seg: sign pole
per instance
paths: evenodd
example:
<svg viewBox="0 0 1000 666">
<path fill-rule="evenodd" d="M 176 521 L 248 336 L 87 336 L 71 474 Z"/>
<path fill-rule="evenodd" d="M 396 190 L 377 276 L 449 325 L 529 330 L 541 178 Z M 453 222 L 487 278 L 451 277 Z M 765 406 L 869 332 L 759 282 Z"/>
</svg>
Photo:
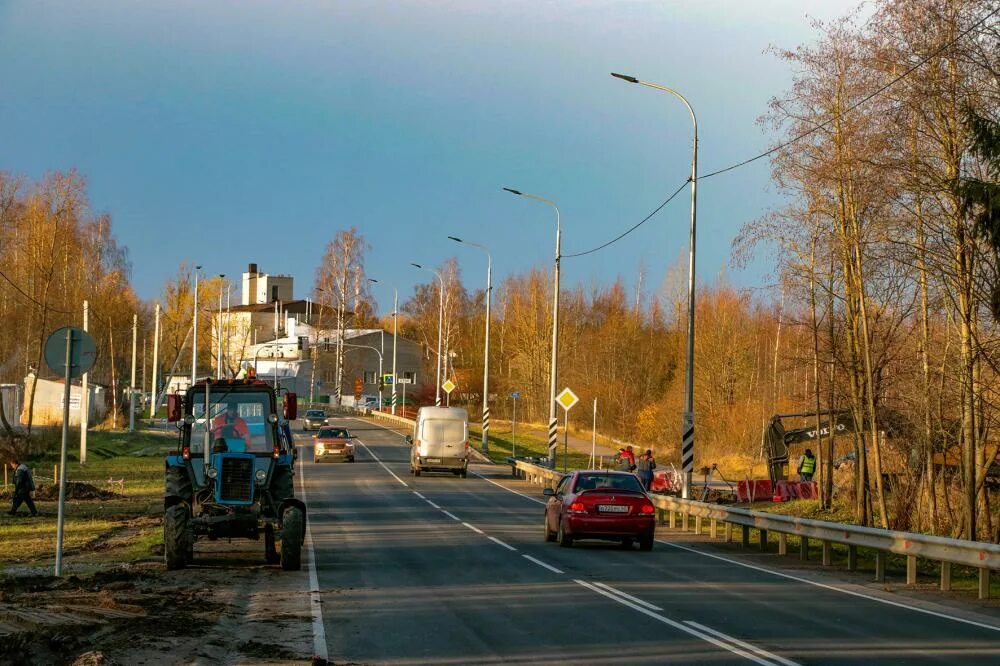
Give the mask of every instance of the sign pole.
<svg viewBox="0 0 1000 666">
<path fill-rule="evenodd" d="M 591 470 L 593 469 L 596 461 L 596 435 L 597 413 L 597 399 L 595 398 L 593 402 L 593 419 L 592 442 L 592 453 L 590 463 Z"/>
<path fill-rule="evenodd" d="M 568 472 L 568 409 L 564 411 L 564 460 L 563 471 L 564 473 Z"/>
<path fill-rule="evenodd" d="M 517 399 L 516 396 L 512 396 L 513 404 L 512 429 L 512 458 L 516 459 L 516 403 Z"/>
<path fill-rule="evenodd" d="M 62 557 L 64 530 L 66 475 L 67 448 L 68 440 L 72 368 L 73 328 L 67 328 L 65 335 L 65 360 L 63 406 L 63 417 L 60 459 L 58 514 L 57 515 L 57 537 L 55 567 L 55 577 L 61 576 L 62 568 Z"/>
<path fill-rule="evenodd" d="M 81 467 L 86 464 L 87 452 L 87 438 L 89 423 L 89 396 L 88 377 L 89 373 L 83 373 L 82 377 L 81 390 L 80 415 L 81 419 L 80 444 L 80 462 Z M 88 332 L 89 306 L 89 302 L 84 299 L 83 306 L 83 330 Z"/>
</svg>

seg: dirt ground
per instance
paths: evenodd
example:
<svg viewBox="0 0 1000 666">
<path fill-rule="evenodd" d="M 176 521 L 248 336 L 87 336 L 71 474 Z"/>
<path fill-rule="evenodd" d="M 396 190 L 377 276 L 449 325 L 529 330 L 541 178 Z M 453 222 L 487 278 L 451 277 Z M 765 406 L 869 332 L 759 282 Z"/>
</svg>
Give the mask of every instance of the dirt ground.
<svg viewBox="0 0 1000 666">
<path fill-rule="evenodd" d="M 182 571 L 166 571 L 163 563 L 152 559 L 86 575 L 10 577 L 0 580 L 0 664 L 64 664 L 93 665 L 124 664 L 306 664 L 323 663 L 313 659 L 307 571 L 287 572 L 263 562 L 263 542 L 217 542 L 198 542 L 194 565 Z"/>
</svg>

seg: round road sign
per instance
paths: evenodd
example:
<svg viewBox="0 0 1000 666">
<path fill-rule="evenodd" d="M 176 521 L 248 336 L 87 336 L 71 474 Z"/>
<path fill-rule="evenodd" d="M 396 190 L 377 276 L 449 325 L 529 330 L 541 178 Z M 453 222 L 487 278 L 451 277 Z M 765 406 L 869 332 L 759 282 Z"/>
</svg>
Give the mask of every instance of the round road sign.
<svg viewBox="0 0 1000 666">
<path fill-rule="evenodd" d="M 86 331 L 73 327 L 63 327 L 50 334 L 46 341 L 44 348 L 44 356 L 46 363 L 51 370 L 62 377 L 66 376 L 67 337 L 70 337 L 70 360 L 69 377 L 74 378 L 79 377 L 93 366 L 97 356 L 96 345 L 93 338 Z"/>
</svg>

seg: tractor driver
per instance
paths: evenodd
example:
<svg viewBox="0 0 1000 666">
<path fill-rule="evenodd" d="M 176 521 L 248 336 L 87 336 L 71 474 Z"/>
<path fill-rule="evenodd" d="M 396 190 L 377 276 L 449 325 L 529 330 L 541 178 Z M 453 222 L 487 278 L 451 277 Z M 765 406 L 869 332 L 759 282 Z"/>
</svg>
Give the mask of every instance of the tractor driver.
<svg viewBox="0 0 1000 666">
<path fill-rule="evenodd" d="M 213 436 L 216 438 L 235 437 L 244 439 L 248 451 L 251 444 L 251 439 L 249 429 L 245 420 L 239 416 L 238 406 L 234 401 L 226 404 L 226 410 L 222 413 L 216 416 L 213 422 Z"/>
</svg>

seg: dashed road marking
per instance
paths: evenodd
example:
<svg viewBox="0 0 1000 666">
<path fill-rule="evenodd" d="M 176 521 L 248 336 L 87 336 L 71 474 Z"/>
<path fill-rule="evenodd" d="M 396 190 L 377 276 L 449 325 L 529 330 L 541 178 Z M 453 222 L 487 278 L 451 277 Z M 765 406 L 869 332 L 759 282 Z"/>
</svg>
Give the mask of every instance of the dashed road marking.
<svg viewBox="0 0 1000 666">
<path fill-rule="evenodd" d="M 559 574 L 563 574 L 563 571 L 549 564 L 531 556 L 526 554 L 522 554 L 522 557 L 538 565 L 555 573 Z"/>
<path fill-rule="evenodd" d="M 658 611 L 663 611 L 664 609 L 615 588 L 600 582 L 594 582 L 593 584 L 629 600 L 651 610 Z"/>
<path fill-rule="evenodd" d="M 487 536 L 490 540 L 507 549 L 511 551 L 517 551 L 517 548 L 514 547 L 493 536 Z"/>
<path fill-rule="evenodd" d="M 475 526 L 467 522 L 462 522 L 463 525 L 477 533 L 483 535 L 484 533 L 482 530 Z"/>
</svg>

